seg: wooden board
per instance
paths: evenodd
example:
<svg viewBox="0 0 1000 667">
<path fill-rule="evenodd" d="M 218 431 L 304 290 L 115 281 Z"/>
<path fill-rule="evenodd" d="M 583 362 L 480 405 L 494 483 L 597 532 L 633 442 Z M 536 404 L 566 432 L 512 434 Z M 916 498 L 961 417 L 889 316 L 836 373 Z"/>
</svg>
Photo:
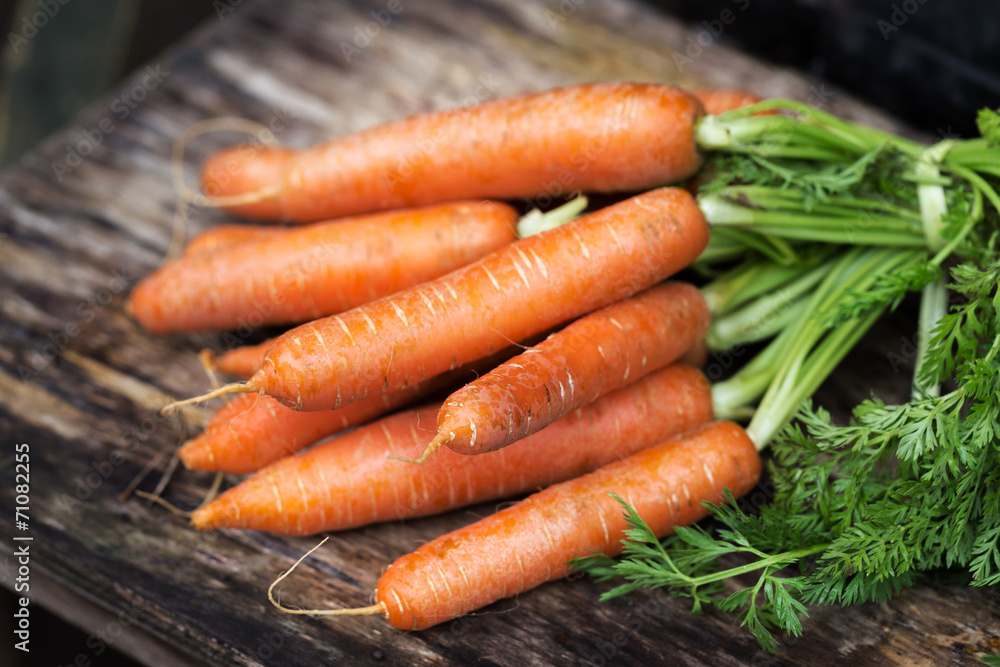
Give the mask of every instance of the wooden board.
<svg viewBox="0 0 1000 667">
<path fill-rule="evenodd" d="M 687 51 L 697 33 L 634 2 L 517 3 L 512 0 L 402 4 L 399 14 L 385 14 L 387 2 L 325 3 L 302 1 L 217 4 L 219 16 L 152 63 L 0 176 L 0 337 L 0 397 L 3 551 L 14 550 L 13 535 L 31 536 L 32 572 L 115 614 L 102 628 L 109 641 L 125 633 L 145 633 L 200 662 L 216 664 L 505 665 L 589 664 L 792 665 L 849 661 L 855 665 L 972 663 L 978 652 L 1000 650 L 1000 598 L 984 590 L 918 587 L 881 606 L 815 610 L 805 624 L 805 637 L 786 640 L 782 655 L 769 657 L 726 615 L 691 618 L 684 603 L 646 592 L 604 604 L 595 601 L 604 587 L 583 579 L 553 584 L 420 634 L 396 632 L 377 618 L 327 619 L 280 615 L 264 596 L 269 582 L 316 542 L 251 533 L 196 533 L 180 518 L 135 499 L 117 499 L 139 470 L 200 428 L 210 411 L 192 408 L 181 417 L 161 418 L 157 410 L 172 397 L 192 395 L 208 385 L 193 353 L 205 345 L 220 347 L 219 335 L 150 337 L 122 310 L 128 290 L 161 262 L 171 242 L 178 199 L 171 183 L 171 141 L 197 120 L 239 115 L 268 125 L 282 143 L 300 146 L 406 114 L 580 81 L 627 79 L 745 87 L 762 94 L 795 97 L 882 127 L 896 127 L 892 120 L 818 83 L 762 65 L 716 45 Z M 394 557 L 493 508 L 489 505 L 430 519 L 337 533 L 281 590 L 288 603 L 319 607 L 367 605 L 379 572 Z M 904 356 L 914 327 L 905 317 L 887 320 L 823 390 L 822 399 L 840 414 L 873 386 L 891 401 L 907 395 L 905 372 L 893 373 L 890 351 Z M 31 445 L 30 526 L 18 531 L 14 522 L 14 443 Z M 165 495 L 190 508 L 209 485 L 209 475 L 177 474 Z M 209 152 L 244 137 L 214 133 L 192 143 L 183 161 L 189 179 Z M 191 233 L 227 219 L 222 214 L 193 209 L 188 226 Z M 5 586 L 14 583 L 9 557 L 2 554 Z M 82 610 L 74 621 L 92 631 L 95 624 Z M 94 648 L 82 644 L 79 653 L 93 660 Z"/>
</svg>

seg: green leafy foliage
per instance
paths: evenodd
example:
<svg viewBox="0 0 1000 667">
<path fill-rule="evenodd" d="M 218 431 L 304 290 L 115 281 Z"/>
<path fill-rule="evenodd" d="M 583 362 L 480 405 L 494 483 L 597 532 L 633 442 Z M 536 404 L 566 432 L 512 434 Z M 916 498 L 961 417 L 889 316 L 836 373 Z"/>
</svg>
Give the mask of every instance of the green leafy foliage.
<svg viewBox="0 0 1000 667">
<path fill-rule="evenodd" d="M 838 303 L 836 308 L 826 315 L 825 325 L 831 327 L 837 326 L 861 317 L 871 312 L 887 309 L 895 310 L 909 292 L 918 292 L 941 275 L 941 268 L 929 261 L 924 261 L 891 273 L 884 273 L 877 275 L 872 285 L 863 290 L 852 290 L 848 299 Z"/>
<path fill-rule="evenodd" d="M 676 534 L 660 542 L 630 507 L 624 505 L 630 527 L 625 539 L 623 557 L 619 562 L 603 556 L 578 560 L 574 566 L 606 580 L 623 576 L 627 582 L 604 594 L 606 599 L 643 587 L 667 587 L 672 595 L 691 599 L 695 613 L 711 607 L 738 614 L 739 620 L 769 652 L 778 647 L 773 630 L 800 635 L 807 605 L 879 603 L 918 581 L 921 573 L 949 567 L 967 571 L 972 585 L 1000 586 L 1000 446 L 994 434 L 980 435 L 976 424 L 965 417 L 968 406 L 961 388 L 942 396 L 892 407 L 872 398 L 857 407 L 851 424 L 838 427 L 824 410 L 806 405 L 797 421 L 775 441 L 769 476 L 775 490 L 773 501 L 754 514 L 744 511 L 728 493 L 724 506 L 708 505 L 716 521 L 713 532 L 699 526 L 677 528 Z M 720 564 L 736 558 L 745 564 L 720 570 Z M 1000 404 L 991 410 L 994 424 L 1000 417 Z M 757 577 L 747 585 L 744 581 L 749 574 Z"/>
<path fill-rule="evenodd" d="M 716 388 L 716 399 L 733 396 L 738 405 L 717 404 L 716 408 L 734 413 L 760 399 L 748 433 L 776 433 L 766 478 L 774 496 L 767 505 L 749 511 L 728 493 L 708 525 L 683 527 L 661 541 L 624 502 L 629 527 L 620 560 L 599 556 L 577 560 L 573 565 L 603 580 L 624 580 L 603 597 L 623 595 L 641 587 L 665 588 L 671 595 L 690 600 L 694 613 L 712 608 L 733 613 L 767 651 L 777 651 L 776 630 L 798 636 L 809 605 L 850 605 L 883 601 L 920 581 L 946 580 L 977 586 L 1000 586 L 1000 193 L 1000 152 L 987 144 L 1000 143 L 1000 112 L 982 110 L 977 120 L 983 139 L 954 142 L 939 166 L 947 204 L 942 250 L 914 249 L 908 226 L 922 224 L 913 167 L 923 147 L 811 111 L 793 103 L 774 101 L 719 117 L 739 143 L 711 155 L 699 191 L 717 207 L 729 243 L 744 246 L 746 264 L 717 266 L 707 293 L 726 309 L 737 303 L 746 312 L 808 275 L 802 258 L 821 257 L 832 269 L 802 297 L 810 308 L 779 331 L 771 345 Z M 923 290 L 929 316 L 920 318 L 913 400 L 894 406 L 873 397 L 857 405 L 848 423 L 838 423 L 822 408 L 781 399 L 804 382 L 817 387 L 844 354 L 835 344 L 854 345 L 861 320 L 897 306 L 906 294 Z M 885 231 L 883 246 L 866 254 L 846 242 L 831 243 L 830 226 L 852 229 Z M 762 108 L 789 108 L 795 113 L 782 120 L 747 117 Z M 754 430 L 755 423 L 780 424 L 797 409 L 797 419 L 783 429 Z M 774 233 L 791 219 L 798 229 L 784 237 Z M 938 283 L 942 279 L 951 291 L 946 311 Z M 878 251 L 879 262 L 861 261 Z M 994 656 L 981 658 L 988 664 L 1000 664 Z"/>
<path fill-rule="evenodd" d="M 979 111 L 977 117 L 977 127 L 982 137 L 990 142 L 1000 142 L 1000 113 L 996 110 L 985 108 Z"/>
</svg>

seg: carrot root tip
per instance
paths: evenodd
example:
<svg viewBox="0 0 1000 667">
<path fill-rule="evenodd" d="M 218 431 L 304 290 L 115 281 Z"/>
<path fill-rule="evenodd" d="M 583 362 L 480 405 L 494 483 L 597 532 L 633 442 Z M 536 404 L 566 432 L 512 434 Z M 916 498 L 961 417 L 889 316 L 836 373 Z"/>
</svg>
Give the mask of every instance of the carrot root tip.
<svg viewBox="0 0 1000 667">
<path fill-rule="evenodd" d="M 163 507 L 175 515 L 190 518 L 193 512 L 191 511 L 184 510 L 174 505 L 157 494 L 147 492 L 140 490 L 136 490 L 134 494 L 138 496 Z"/>
<path fill-rule="evenodd" d="M 219 207 L 259 202 L 280 193 L 280 183 L 274 183 L 259 190 L 232 196 L 211 197 L 189 187 L 184 180 L 184 155 L 187 144 L 194 138 L 211 132 L 224 131 L 244 132 L 261 136 L 261 130 L 268 130 L 268 128 L 256 122 L 241 118 L 219 117 L 196 122 L 190 126 L 174 141 L 171 157 L 172 175 L 175 189 L 182 203 L 192 203 L 200 207 Z M 276 144 L 272 133 L 269 140 L 263 143 L 270 145 Z"/>
<path fill-rule="evenodd" d="M 276 607 L 284 613 L 306 615 L 348 616 L 359 615 L 373 615 L 380 614 L 385 615 L 387 610 L 383 602 L 360 608 L 334 609 L 292 609 L 284 606 L 274 598 L 273 591 L 275 586 L 289 575 L 309 556 L 323 545 L 330 537 L 326 537 L 297 560 L 291 567 L 272 582 L 268 589 L 268 600 Z"/>
<path fill-rule="evenodd" d="M 182 191 L 181 196 L 196 206 L 204 208 L 219 208 L 253 204 L 277 197 L 280 193 L 280 184 L 273 184 L 257 190 L 236 195 L 212 196 L 193 191 Z"/>
<path fill-rule="evenodd" d="M 223 386 L 201 395 L 179 401 L 175 401 L 161 408 L 161 414 L 167 415 L 172 413 L 177 409 L 184 406 L 199 403 L 220 396 L 226 395 L 232 393 L 248 393 L 258 390 L 249 382 L 235 382 Z"/>
<path fill-rule="evenodd" d="M 429 443 L 420 457 L 416 458 L 403 457 L 397 454 L 389 454 L 387 458 L 409 463 L 422 464 L 447 441 L 444 434 L 439 434 Z"/>
</svg>

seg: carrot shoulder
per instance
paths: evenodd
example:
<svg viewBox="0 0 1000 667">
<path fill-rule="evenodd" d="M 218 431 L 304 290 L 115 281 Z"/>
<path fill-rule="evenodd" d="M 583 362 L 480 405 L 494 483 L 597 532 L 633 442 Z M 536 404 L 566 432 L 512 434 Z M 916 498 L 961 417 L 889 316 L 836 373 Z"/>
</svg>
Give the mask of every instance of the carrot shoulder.
<svg viewBox="0 0 1000 667">
<path fill-rule="evenodd" d="M 182 257 L 145 278 L 134 291 L 129 305 L 134 316 L 151 332 L 216 330 L 302 322 L 337 313 L 441 275 L 477 259 L 515 240 L 516 211 L 504 204 L 489 202 L 459 202 L 450 204 L 376 214 L 306 226 L 256 240 L 249 240 L 208 253 Z"/>
<path fill-rule="evenodd" d="M 592 470 L 712 418 L 710 387 L 700 372 L 687 366 L 671 366 L 610 394 L 503 450 L 472 457 L 444 450 L 421 466 L 387 458 L 387 454 L 416 457 L 432 437 L 437 405 L 396 414 L 274 463 L 195 512 L 192 522 L 200 529 L 228 527 L 297 534 L 346 529 L 370 523 L 431 515 L 466 505 L 530 491 Z"/>
<path fill-rule="evenodd" d="M 286 405 L 308 410 L 336 408 L 374 394 L 394 391 L 490 353 L 507 345 L 650 287 L 688 265 L 701 253 L 708 240 L 708 227 L 693 197 L 681 188 L 662 188 L 628 199 L 557 228 L 513 243 L 459 270 L 363 306 L 294 329 L 277 338 L 267 351 L 263 368 L 245 383 L 230 386 L 215 394 L 236 391 L 264 391 Z"/>
<path fill-rule="evenodd" d="M 710 316 L 707 305 L 699 290 L 687 283 L 671 282 L 656 287 L 588 314 L 453 393 L 445 401 L 438 416 L 438 433 L 422 460 L 442 443 L 457 453 L 478 454 L 499 449 L 540 430 L 573 410 L 672 362 L 698 342 L 707 332 Z"/>
<path fill-rule="evenodd" d="M 716 115 L 732 110 L 755 104 L 762 101 L 761 97 L 743 90 L 733 89 L 706 89 L 692 92 L 694 96 L 701 102 L 707 114 Z"/>
<path fill-rule="evenodd" d="M 679 181 L 694 173 L 701 164 L 694 139 L 694 122 L 703 113 L 700 103 L 686 91 L 662 84 L 599 83 L 566 87 L 536 94 L 489 101 L 478 105 L 414 116 L 339 138 L 300 152 L 262 147 L 224 151 L 209 159 L 202 169 L 202 182 L 206 193 L 224 197 L 260 193 L 255 202 L 228 207 L 234 212 L 259 219 L 305 221 L 464 198 L 521 198 L 547 194 L 556 186 L 566 193 L 574 191 L 637 191 Z"/>
</svg>

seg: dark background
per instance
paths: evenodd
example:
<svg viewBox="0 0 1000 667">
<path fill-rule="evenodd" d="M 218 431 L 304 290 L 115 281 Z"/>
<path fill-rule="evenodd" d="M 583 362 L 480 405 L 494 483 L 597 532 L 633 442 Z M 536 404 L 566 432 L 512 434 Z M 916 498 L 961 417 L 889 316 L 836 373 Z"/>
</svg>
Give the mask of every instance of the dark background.
<svg viewBox="0 0 1000 667">
<path fill-rule="evenodd" d="M 720 16 L 724 9 L 744 7 L 740 20 L 727 25 L 719 41 L 767 60 L 801 70 L 883 108 L 929 135 L 974 135 L 974 111 L 984 106 L 1000 107 L 1000 4 L 995 0 L 713 0 L 702 1 L 646 0 L 663 11 L 679 17 L 697 30 Z M 212 0 L 71 0 L 62 6 L 58 0 L 0 0 L 0 27 L 5 38 L 0 48 L 0 166 L 10 163 L 56 129 L 69 122 L 78 111 L 203 20 L 215 20 Z M 33 642 L 29 661 L 6 642 L 0 652 L 0 663 L 14 667 L 25 665 L 62 665 L 73 658 L 60 652 L 62 646 L 77 646 L 86 638 L 37 607 L 32 609 L 34 636 L 57 640 Z M 134 664 L 123 656 L 104 654 L 102 667 L 116 667 Z M 0 611 L 5 617 L 11 607 L 10 594 L 2 588 Z M 33 34 L 32 19 L 45 24 Z M 37 17 L 47 6 L 52 16 Z"/>
<path fill-rule="evenodd" d="M 974 111 L 983 106 L 1000 106 L 1000 4 L 992 0 L 646 0 L 650 4 L 681 18 L 695 29 L 718 18 L 724 9 L 739 10 L 740 20 L 726 26 L 719 40 L 762 58 L 808 72 L 881 107 L 930 135 L 974 135 Z M 0 25 L 6 38 L 0 50 L 0 166 L 9 163 L 70 119 L 78 110 L 204 19 L 212 20 L 217 12 L 211 0 L 0 0 Z M 46 6 L 59 8 L 34 37 L 22 42 L 15 37 L 31 30 L 31 19 Z"/>
</svg>

